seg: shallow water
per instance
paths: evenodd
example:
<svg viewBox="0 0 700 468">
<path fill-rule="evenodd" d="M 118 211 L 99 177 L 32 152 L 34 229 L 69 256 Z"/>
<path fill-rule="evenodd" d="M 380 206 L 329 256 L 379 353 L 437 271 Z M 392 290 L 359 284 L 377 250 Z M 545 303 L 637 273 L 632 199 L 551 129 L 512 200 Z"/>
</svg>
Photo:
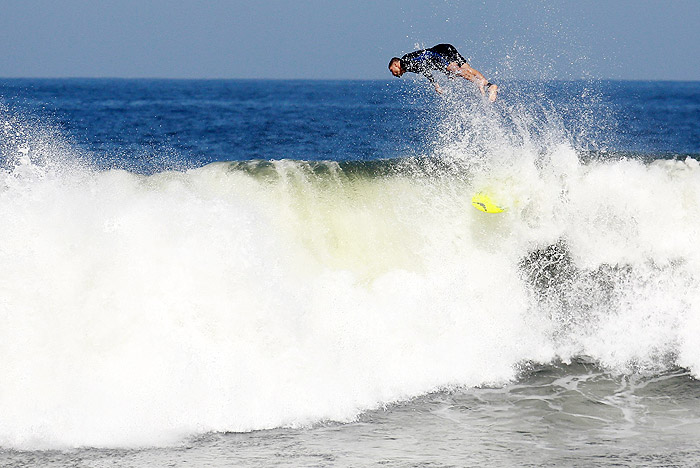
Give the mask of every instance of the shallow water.
<svg viewBox="0 0 700 468">
<path fill-rule="evenodd" d="M 351 423 L 318 423 L 310 427 L 280 429 L 242 433 L 213 433 L 192 439 L 176 447 L 122 450 L 83 449 L 66 451 L 28 452 L 5 451 L 0 454 L 0 461 L 4 466 L 91 467 L 129 466 L 135 467 L 164 466 L 260 467 L 325 466 L 343 467 L 366 466 L 412 467 L 427 466 L 631 466 L 642 467 L 693 466 L 700 463 L 700 384 L 682 369 L 673 369 L 658 375 L 612 375 L 589 363 L 578 362 L 569 365 L 541 366 L 528 370 L 514 383 L 501 387 L 484 387 L 433 393 L 406 402 L 367 412 Z"/>
</svg>

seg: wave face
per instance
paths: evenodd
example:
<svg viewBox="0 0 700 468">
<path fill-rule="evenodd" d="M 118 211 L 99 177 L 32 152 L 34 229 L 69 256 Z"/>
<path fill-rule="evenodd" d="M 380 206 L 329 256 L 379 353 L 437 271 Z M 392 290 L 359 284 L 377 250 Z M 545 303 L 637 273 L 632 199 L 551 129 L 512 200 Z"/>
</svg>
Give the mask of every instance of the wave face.
<svg viewBox="0 0 700 468">
<path fill-rule="evenodd" d="M 290 161 L 215 163 L 196 169 L 140 175 L 122 170 L 93 170 L 55 135 L 4 120 L 4 165 L 0 170 L 0 356 L 0 415 L 1 447 L 136 446 L 171 443 L 189 435 L 215 431 L 243 431 L 351 420 L 364 411 L 440 389 L 503 384 L 517 377 L 522 365 L 586 357 L 614 372 L 658 372 L 678 365 L 700 375 L 700 252 L 700 164 L 694 159 L 648 163 L 619 157 L 582 162 L 579 154 L 552 130 L 534 144 L 535 134 L 525 128 L 517 138 L 490 130 L 494 139 L 450 138 L 432 158 L 348 163 Z M 486 215 L 471 207 L 471 194 L 487 188 L 510 207 L 503 215 Z"/>
</svg>

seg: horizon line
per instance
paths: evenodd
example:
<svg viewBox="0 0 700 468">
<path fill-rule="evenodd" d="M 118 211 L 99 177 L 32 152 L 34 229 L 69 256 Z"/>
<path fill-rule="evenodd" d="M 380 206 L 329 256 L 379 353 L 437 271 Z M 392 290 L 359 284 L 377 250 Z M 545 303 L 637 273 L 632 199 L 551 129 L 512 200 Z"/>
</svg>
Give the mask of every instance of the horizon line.
<svg viewBox="0 0 700 468">
<path fill-rule="evenodd" d="M 339 82 L 343 81 L 350 82 L 354 81 L 367 82 L 396 82 L 396 79 L 388 78 L 267 78 L 261 77 L 247 78 L 235 77 L 231 78 L 213 77 L 199 77 L 195 78 L 175 77 L 132 77 L 110 76 L 0 76 L 0 80 L 80 80 L 149 81 L 269 81 L 273 82 L 296 81 L 319 82 Z M 694 79 L 687 79 L 665 78 L 660 79 L 638 78 L 585 78 L 548 78 L 544 79 L 532 78 L 525 78 L 503 79 L 502 82 L 527 81 L 560 82 L 593 81 L 651 82 L 700 82 L 700 78 Z M 408 79 L 404 81 L 416 81 Z"/>
</svg>

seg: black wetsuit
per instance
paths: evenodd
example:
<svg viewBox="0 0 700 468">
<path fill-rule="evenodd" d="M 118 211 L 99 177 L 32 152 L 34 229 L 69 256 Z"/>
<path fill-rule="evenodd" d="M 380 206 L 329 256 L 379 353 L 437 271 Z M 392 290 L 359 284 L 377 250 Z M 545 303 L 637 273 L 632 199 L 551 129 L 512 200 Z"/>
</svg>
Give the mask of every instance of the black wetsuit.
<svg viewBox="0 0 700 468">
<path fill-rule="evenodd" d="M 401 57 L 400 62 L 401 68 L 408 72 L 419 73 L 427 77 L 432 84 L 435 81 L 430 70 L 436 70 L 448 74 L 447 67 L 451 62 L 456 62 L 457 66 L 460 67 L 467 62 L 451 44 L 439 44 L 435 46 L 427 49 L 419 50 L 409 53 Z"/>
</svg>

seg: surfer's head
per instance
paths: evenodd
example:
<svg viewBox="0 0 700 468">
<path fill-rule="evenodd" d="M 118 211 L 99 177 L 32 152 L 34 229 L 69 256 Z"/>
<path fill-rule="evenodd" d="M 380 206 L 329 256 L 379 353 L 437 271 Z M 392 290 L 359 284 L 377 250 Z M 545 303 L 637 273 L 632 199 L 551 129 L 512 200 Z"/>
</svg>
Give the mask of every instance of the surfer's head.
<svg viewBox="0 0 700 468">
<path fill-rule="evenodd" d="M 401 59 L 397 57 L 394 57 L 390 60 L 388 68 L 395 77 L 400 77 L 405 71 L 401 66 Z"/>
</svg>

